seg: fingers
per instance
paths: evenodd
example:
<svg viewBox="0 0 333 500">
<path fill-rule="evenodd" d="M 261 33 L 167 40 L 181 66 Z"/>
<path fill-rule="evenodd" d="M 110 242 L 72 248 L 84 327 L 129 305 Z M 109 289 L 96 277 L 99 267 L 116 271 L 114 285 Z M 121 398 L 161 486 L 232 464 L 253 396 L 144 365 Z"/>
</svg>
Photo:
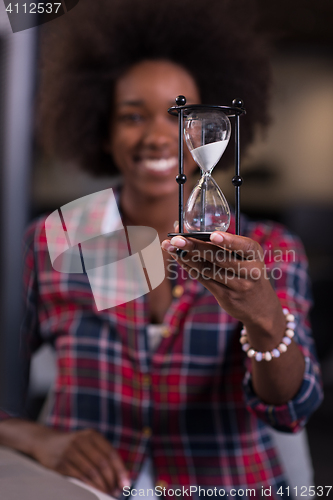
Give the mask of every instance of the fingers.
<svg viewBox="0 0 333 500">
<path fill-rule="evenodd" d="M 224 256 L 227 258 L 221 259 L 221 263 L 226 260 L 231 261 L 237 261 L 237 257 L 248 260 L 262 260 L 262 250 L 259 244 L 253 240 L 249 238 L 216 231 L 211 234 L 211 242 L 205 242 L 191 238 L 186 238 L 182 236 L 174 236 L 169 242 L 174 246 L 189 251 L 195 251 L 201 254 L 202 258 L 208 259 L 204 257 L 204 253 L 217 246 L 220 248 L 220 257 Z M 169 240 L 165 240 L 162 244 L 162 249 L 164 243 Z"/>
<path fill-rule="evenodd" d="M 249 261 L 237 260 L 230 262 L 228 260 L 222 264 L 218 259 L 211 263 L 209 260 L 201 260 L 193 252 L 187 252 L 186 255 L 179 255 L 176 248 L 167 240 L 163 243 L 162 248 L 166 251 L 188 272 L 190 277 L 199 281 L 208 289 L 213 293 L 211 289 L 212 281 L 219 285 L 224 285 L 226 289 L 232 290 L 240 292 L 248 288 L 263 277 L 267 277 L 265 272 L 257 262 Z"/>
<path fill-rule="evenodd" d="M 62 443 L 58 452 L 58 457 L 56 466 L 52 467 L 59 472 L 79 479 L 106 493 L 114 494 L 125 486 L 130 486 L 130 482 L 129 475 L 118 453 L 102 435 L 91 429 L 81 431 L 73 432 L 62 437 Z"/>
<path fill-rule="evenodd" d="M 81 467 L 86 467 L 88 462 L 92 467 L 89 477 L 95 482 L 102 491 L 112 491 L 116 488 L 122 488 L 130 484 L 128 474 L 122 461 L 119 455 L 105 438 L 97 432 L 91 431 L 82 440 L 78 439 L 75 443 L 76 447 L 84 458 L 80 460 Z"/>
<path fill-rule="evenodd" d="M 249 238 L 241 236 L 234 235 L 229 233 L 218 231 L 216 231 L 211 234 L 210 238 L 211 242 L 212 242 L 218 246 L 237 253 L 239 255 L 244 259 L 253 260 L 261 259 L 262 255 L 262 250 L 259 244 L 253 240 Z"/>
<path fill-rule="evenodd" d="M 228 282 L 236 276 L 233 273 L 226 269 L 220 267 L 208 262 L 203 261 L 197 262 L 193 264 L 185 262 L 184 259 L 176 254 L 177 255 L 172 255 L 189 274 L 192 279 L 196 279 L 202 283 L 208 288 L 209 288 L 211 280 L 217 283 L 224 287 L 227 287 L 229 283 Z"/>
<path fill-rule="evenodd" d="M 121 458 L 119 454 L 102 435 L 96 433 L 94 436 L 94 443 L 100 450 L 106 456 L 110 457 L 114 470 L 118 486 L 120 488 L 131 485 L 129 475 Z"/>
<path fill-rule="evenodd" d="M 179 251 L 176 253 L 183 259 L 179 262 L 186 262 L 191 267 L 198 267 L 197 265 L 199 261 L 214 264 L 216 267 L 225 269 L 235 277 L 246 278 L 253 263 L 252 261 L 241 260 L 237 259 L 235 254 L 226 250 L 223 248 L 216 247 L 216 245 L 209 242 L 203 242 L 195 240 L 176 236 L 170 240 L 172 241 L 166 240 L 162 242 L 162 249 L 172 254 L 176 252 L 177 249 L 185 250 L 186 254 L 179 253 Z"/>
<path fill-rule="evenodd" d="M 110 492 L 114 490 L 116 486 L 116 478 L 111 464 L 105 455 L 101 454 L 99 450 L 95 449 L 91 442 L 85 440 L 75 443 L 76 449 L 73 450 L 71 456 L 71 463 L 80 469 L 89 480 L 93 482 L 95 486 L 105 492 Z"/>
<path fill-rule="evenodd" d="M 92 486 L 96 487 L 92 482 L 91 480 L 87 478 L 81 470 L 71 463 L 67 461 L 67 462 L 62 463 L 56 470 L 61 474 L 78 479 L 91 485 Z"/>
<path fill-rule="evenodd" d="M 127 486 L 131 486 L 131 482 L 128 473 L 120 456 L 116 451 L 115 449 L 112 449 L 111 454 L 112 462 L 116 473 L 118 485 L 118 487 L 122 489 Z"/>
<path fill-rule="evenodd" d="M 179 256 L 176 252 L 176 248 L 170 245 L 167 250 L 173 258 L 188 272 L 191 278 L 200 281 L 204 286 L 210 290 L 213 282 L 225 288 L 229 287 L 235 277 L 235 273 L 233 269 L 227 269 L 217 266 L 213 263 L 206 261 L 201 261 L 197 259 L 193 261 L 187 256 Z"/>
<path fill-rule="evenodd" d="M 76 448 L 73 447 L 71 454 L 67 458 L 68 466 L 73 468 L 77 470 L 81 476 L 80 479 L 91 484 L 95 487 L 99 489 L 104 492 L 110 492 L 114 490 L 114 486 L 115 480 L 113 472 L 112 474 L 111 480 L 105 478 L 101 469 L 101 465 L 97 465 L 97 460 L 88 458 L 88 457 L 82 449 Z M 100 464 L 102 461 L 100 458 L 99 460 Z"/>
</svg>

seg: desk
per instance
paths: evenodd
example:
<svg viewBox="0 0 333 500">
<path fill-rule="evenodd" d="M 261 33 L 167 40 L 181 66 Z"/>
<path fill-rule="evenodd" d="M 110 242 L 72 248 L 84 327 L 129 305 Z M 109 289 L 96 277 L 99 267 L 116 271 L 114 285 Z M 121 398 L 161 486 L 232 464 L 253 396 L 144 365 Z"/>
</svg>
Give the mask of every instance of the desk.
<svg viewBox="0 0 333 500">
<path fill-rule="evenodd" d="M 25 456 L 10 449 L 0 446 L 0 496 L 1 500 L 103 500 L 114 500 L 113 498 L 85 485 L 79 481 L 75 480 L 75 484 L 65 477 L 57 473 L 43 467 L 33 460 Z"/>
</svg>

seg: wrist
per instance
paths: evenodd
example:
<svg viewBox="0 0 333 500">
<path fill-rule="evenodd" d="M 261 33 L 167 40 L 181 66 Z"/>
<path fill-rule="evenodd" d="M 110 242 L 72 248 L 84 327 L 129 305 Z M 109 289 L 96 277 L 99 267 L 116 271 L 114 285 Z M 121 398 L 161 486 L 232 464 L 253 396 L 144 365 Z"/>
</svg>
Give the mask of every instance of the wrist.
<svg viewBox="0 0 333 500">
<path fill-rule="evenodd" d="M 274 306 L 267 309 L 262 314 L 258 314 L 255 318 L 250 318 L 243 322 L 250 343 L 253 348 L 259 351 L 264 351 L 273 349 L 281 340 L 284 335 L 286 324 L 285 316 L 283 310 L 279 301 L 276 296 L 276 300 Z"/>
<path fill-rule="evenodd" d="M 30 451 L 29 455 L 38 461 L 41 461 L 43 453 L 43 448 L 47 441 L 55 435 L 60 433 L 58 430 L 52 429 L 41 424 L 34 424 L 33 428 L 30 435 L 30 445 L 29 447 Z"/>
<path fill-rule="evenodd" d="M 248 357 L 253 358 L 257 361 L 264 359 L 269 362 L 273 357 L 278 358 L 282 353 L 286 351 L 291 342 L 294 335 L 295 324 L 294 320 L 295 320 L 294 316 L 286 308 L 282 310 L 284 317 L 284 328 L 283 333 L 275 343 L 275 347 L 269 346 L 271 340 L 265 339 L 260 340 L 261 347 L 257 347 L 257 345 L 252 343 L 245 324 L 241 332 L 240 342 L 242 345 L 242 349 L 246 352 Z"/>
<path fill-rule="evenodd" d="M 33 451 L 36 439 L 37 429 L 40 426 L 34 422 L 17 418 L 12 418 L 5 421 L 1 422 L 0 429 L 0 444 L 16 450 L 32 457 L 34 457 Z"/>
<path fill-rule="evenodd" d="M 280 301 L 270 283 L 265 280 L 258 286 L 255 294 L 252 298 L 252 307 L 247 307 L 247 315 L 241 320 L 248 332 L 248 334 L 253 344 L 257 344 L 258 342 L 263 342 L 268 348 L 270 344 L 275 344 L 279 339 L 284 330 L 285 320 Z M 261 344 L 256 347 L 261 347 Z"/>
</svg>

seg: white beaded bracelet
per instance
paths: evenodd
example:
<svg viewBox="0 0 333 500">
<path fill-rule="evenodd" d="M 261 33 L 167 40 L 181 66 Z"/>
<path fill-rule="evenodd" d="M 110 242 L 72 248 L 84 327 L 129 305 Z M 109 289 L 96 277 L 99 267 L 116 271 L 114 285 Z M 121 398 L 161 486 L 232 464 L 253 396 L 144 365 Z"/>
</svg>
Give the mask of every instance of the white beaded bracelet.
<svg viewBox="0 0 333 500">
<path fill-rule="evenodd" d="M 286 326 L 285 335 L 282 340 L 278 347 L 270 351 L 263 352 L 257 351 L 251 347 L 248 342 L 248 338 L 245 326 L 241 331 L 240 343 L 242 344 L 242 350 L 248 354 L 246 355 L 250 358 L 254 357 L 258 361 L 264 360 L 269 361 L 273 358 L 277 358 L 280 357 L 281 353 L 285 352 L 290 344 L 291 340 L 294 336 L 294 331 L 296 326 L 295 321 L 295 317 L 290 312 L 287 308 L 283 308 L 283 312 L 285 316 L 286 320 Z"/>
</svg>

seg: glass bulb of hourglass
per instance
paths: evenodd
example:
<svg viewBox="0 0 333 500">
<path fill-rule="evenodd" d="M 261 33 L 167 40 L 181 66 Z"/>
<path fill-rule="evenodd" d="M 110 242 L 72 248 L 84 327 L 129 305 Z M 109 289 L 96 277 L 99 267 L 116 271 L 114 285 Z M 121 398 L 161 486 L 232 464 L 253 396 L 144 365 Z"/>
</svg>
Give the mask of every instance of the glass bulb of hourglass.
<svg viewBox="0 0 333 500">
<path fill-rule="evenodd" d="M 212 232 L 217 230 L 226 231 L 230 224 L 230 210 L 227 202 L 222 192 L 211 175 L 206 173 L 200 179 L 193 190 L 186 204 L 184 219 L 185 226 L 188 232 L 194 232 L 198 231 L 202 232 Z"/>
<path fill-rule="evenodd" d="M 184 131 L 186 143 L 191 153 L 193 158 L 200 167 L 202 176 L 192 192 L 186 204 L 184 215 L 185 228 L 190 232 L 200 231 L 201 232 L 212 232 L 216 230 L 226 231 L 230 223 L 230 210 L 227 202 L 222 192 L 211 175 L 213 169 L 220 159 L 224 152 L 229 142 L 231 127 L 229 119 L 220 109 L 203 108 L 199 108 L 190 112 L 185 118 Z"/>
</svg>

